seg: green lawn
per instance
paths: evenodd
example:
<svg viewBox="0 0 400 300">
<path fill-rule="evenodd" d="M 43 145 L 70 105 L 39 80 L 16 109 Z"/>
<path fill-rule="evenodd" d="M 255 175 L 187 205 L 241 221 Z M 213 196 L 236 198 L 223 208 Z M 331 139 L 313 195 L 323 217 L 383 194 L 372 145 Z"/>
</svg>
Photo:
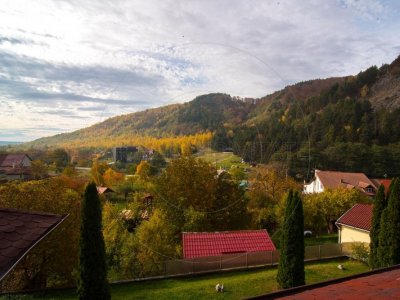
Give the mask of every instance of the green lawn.
<svg viewBox="0 0 400 300">
<path fill-rule="evenodd" d="M 324 235 L 321 235 L 317 236 L 307 237 L 303 240 L 305 240 L 305 246 L 312 246 L 324 244 L 333 243 L 338 243 L 338 234 L 328 234 Z"/>
<path fill-rule="evenodd" d="M 277 272 L 276 268 L 263 269 L 242 271 L 199 276 L 189 278 L 169 279 L 114 285 L 112 287 L 112 299 L 157 299 L 161 300 L 174 299 L 238 299 L 270 292 L 277 289 L 275 278 Z M 306 264 L 306 279 L 307 283 L 313 283 L 326 280 L 350 275 L 367 271 L 368 267 L 361 263 L 342 259 L 315 263 L 317 262 Z M 25 296 L 18 296 L 18 299 L 75 299 L 76 295 L 74 291 L 70 290 L 50 293 Z M 215 293 L 215 285 L 218 283 L 223 283 L 225 288 L 225 293 Z M 337 264 L 345 264 L 346 270 L 342 271 L 337 268 Z"/>
<path fill-rule="evenodd" d="M 213 164 L 216 164 L 217 168 L 221 167 L 229 170 L 229 168 L 233 165 L 235 165 L 244 168 L 248 166 L 247 164 L 241 162 L 241 158 L 231 152 L 216 152 L 212 150 L 204 150 L 197 154 L 196 157 Z"/>
</svg>

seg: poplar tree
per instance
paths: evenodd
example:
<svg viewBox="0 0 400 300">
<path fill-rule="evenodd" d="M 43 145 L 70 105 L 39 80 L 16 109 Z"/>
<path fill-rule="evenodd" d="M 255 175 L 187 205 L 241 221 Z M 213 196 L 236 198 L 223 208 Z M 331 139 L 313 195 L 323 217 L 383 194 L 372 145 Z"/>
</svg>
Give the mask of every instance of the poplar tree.
<svg viewBox="0 0 400 300">
<path fill-rule="evenodd" d="M 287 195 L 284 222 L 282 226 L 282 231 L 280 243 L 280 255 L 277 278 L 278 285 L 282 288 L 289 288 L 306 284 L 305 283 L 304 262 L 304 222 L 302 201 L 298 193 L 290 190 Z"/>
<path fill-rule="evenodd" d="M 400 183 L 399 179 L 395 179 L 389 196 L 389 200 L 387 206 L 384 210 L 381 217 L 380 229 L 379 236 L 379 246 L 377 252 L 380 266 L 385 267 L 393 265 L 400 263 L 400 192 Z"/>
<path fill-rule="evenodd" d="M 78 291 L 79 299 L 97 299 L 106 300 L 110 299 L 110 293 L 107 278 L 107 272 L 105 254 L 105 247 L 102 229 L 102 218 L 101 205 L 96 186 L 94 182 L 87 184 L 82 203 L 81 212 L 80 242 L 79 257 L 79 274 Z"/>
<path fill-rule="evenodd" d="M 371 268 L 379 268 L 381 265 L 378 258 L 379 239 L 380 227 L 382 213 L 385 208 L 387 203 L 385 193 L 384 186 L 380 184 L 380 186 L 374 200 L 373 210 L 372 223 L 370 234 L 370 249 L 369 264 Z"/>
</svg>

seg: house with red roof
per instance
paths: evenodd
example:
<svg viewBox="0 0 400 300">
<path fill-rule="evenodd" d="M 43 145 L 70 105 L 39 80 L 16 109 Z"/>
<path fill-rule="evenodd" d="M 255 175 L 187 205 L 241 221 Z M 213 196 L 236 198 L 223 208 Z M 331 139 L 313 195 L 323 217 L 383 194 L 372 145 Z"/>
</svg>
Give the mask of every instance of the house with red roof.
<svg viewBox="0 0 400 300">
<path fill-rule="evenodd" d="M 218 232 L 182 232 L 183 252 L 183 257 L 186 259 L 192 259 L 201 257 L 218 256 L 230 254 L 266 251 L 274 251 L 276 249 L 266 229 L 261 230 L 230 231 Z"/>
<path fill-rule="evenodd" d="M 29 179 L 32 177 L 31 168 L 31 159 L 28 155 L 24 154 L 0 154 L 0 175 L 6 180 L 25 179 Z"/>
<path fill-rule="evenodd" d="M 370 243 L 370 237 L 369 235 L 371 228 L 373 209 L 373 204 L 356 204 L 346 212 L 336 221 L 336 225 L 338 228 L 339 237 L 338 243 L 352 242 L 357 242 Z"/>
<path fill-rule="evenodd" d="M 306 194 L 316 193 L 320 193 L 327 189 L 345 188 L 348 189 L 356 189 L 365 194 L 372 197 L 375 195 L 377 188 L 375 184 L 363 173 L 353 173 L 347 172 L 329 171 L 315 170 L 315 176 L 312 182 L 304 184 L 303 191 Z"/>
<path fill-rule="evenodd" d="M 378 188 L 381 184 L 382 186 L 383 184 L 384 188 L 386 195 L 389 191 L 390 186 L 392 181 L 393 180 L 385 178 L 383 179 L 372 179 L 372 180 Z"/>
</svg>

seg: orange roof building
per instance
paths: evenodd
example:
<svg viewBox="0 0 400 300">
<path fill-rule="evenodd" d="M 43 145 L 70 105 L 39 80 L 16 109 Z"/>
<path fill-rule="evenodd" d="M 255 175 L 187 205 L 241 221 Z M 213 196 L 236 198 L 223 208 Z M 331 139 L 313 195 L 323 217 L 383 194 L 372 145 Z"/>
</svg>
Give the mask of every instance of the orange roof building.
<svg viewBox="0 0 400 300">
<path fill-rule="evenodd" d="M 376 192 L 377 188 L 374 182 L 373 182 L 363 173 L 337 172 L 339 171 L 327 171 L 315 170 L 315 177 L 313 181 L 308 184 L 304 185 L 303 191 L 305 194 L 318 193 L 322 192 L 326 189 L 334 189 L 339 188 L 356 189 L 360 191 L 369 196 L 374 196 Z"/>
</svg>

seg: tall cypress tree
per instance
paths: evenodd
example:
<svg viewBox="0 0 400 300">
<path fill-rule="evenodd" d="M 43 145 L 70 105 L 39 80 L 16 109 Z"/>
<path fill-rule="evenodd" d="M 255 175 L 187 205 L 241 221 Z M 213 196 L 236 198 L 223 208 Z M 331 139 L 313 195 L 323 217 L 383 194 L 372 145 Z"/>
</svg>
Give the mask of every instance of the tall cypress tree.
<svg viewBox="0 0 400 300">
<path fill-rule="evenodd" d="M 373 212 L 372 223 L 370 234 L 370 249 L 369 264 L 371 268 L 379 268 L 381 265 L 378 258 L 379 238 L 380 226 L 382 213 L 385 208 L 387 203 L 385 193 L 384 186 L 380 184 L 380 186 L 374 200 Z"/>
<path fill-rule="evenodd" d="M 101 205 L 96 186 L 94 182 L 88 184 L 85 191 L 81 209 L 80 247 L 79 252 L 79 278 L 78 291 L 79 299 L 97 299 L 106 300 L 110 299 L 110 293 L 107 278 L 107 272 L 105 254 L 105 246 L 102 231 L 102 218 Z"/>
<path fill-rule="evenodd" d="M 278 268 L 277 281 L 281 288 L 289 288 L 305 284 L 304 261 L 304 222 L 302 201 L 298 193 L 290 190 L 287 196 L 284 222 L 282 226 L 282 231 L 280 245 L 280 256 Z"/>
<path fill-rule="evenodd" d="M 387 206 L 384 210 L 381 217 L 380 229 L 379 238 L 379 245 L 378 249 L 377 254 L 379 261 L 381 267 L 385 267 L 393 265 L 400 263 L 400 192 L 400 183 L 399 179 L 395 179 L 392 186 Z"/>
</svg>

